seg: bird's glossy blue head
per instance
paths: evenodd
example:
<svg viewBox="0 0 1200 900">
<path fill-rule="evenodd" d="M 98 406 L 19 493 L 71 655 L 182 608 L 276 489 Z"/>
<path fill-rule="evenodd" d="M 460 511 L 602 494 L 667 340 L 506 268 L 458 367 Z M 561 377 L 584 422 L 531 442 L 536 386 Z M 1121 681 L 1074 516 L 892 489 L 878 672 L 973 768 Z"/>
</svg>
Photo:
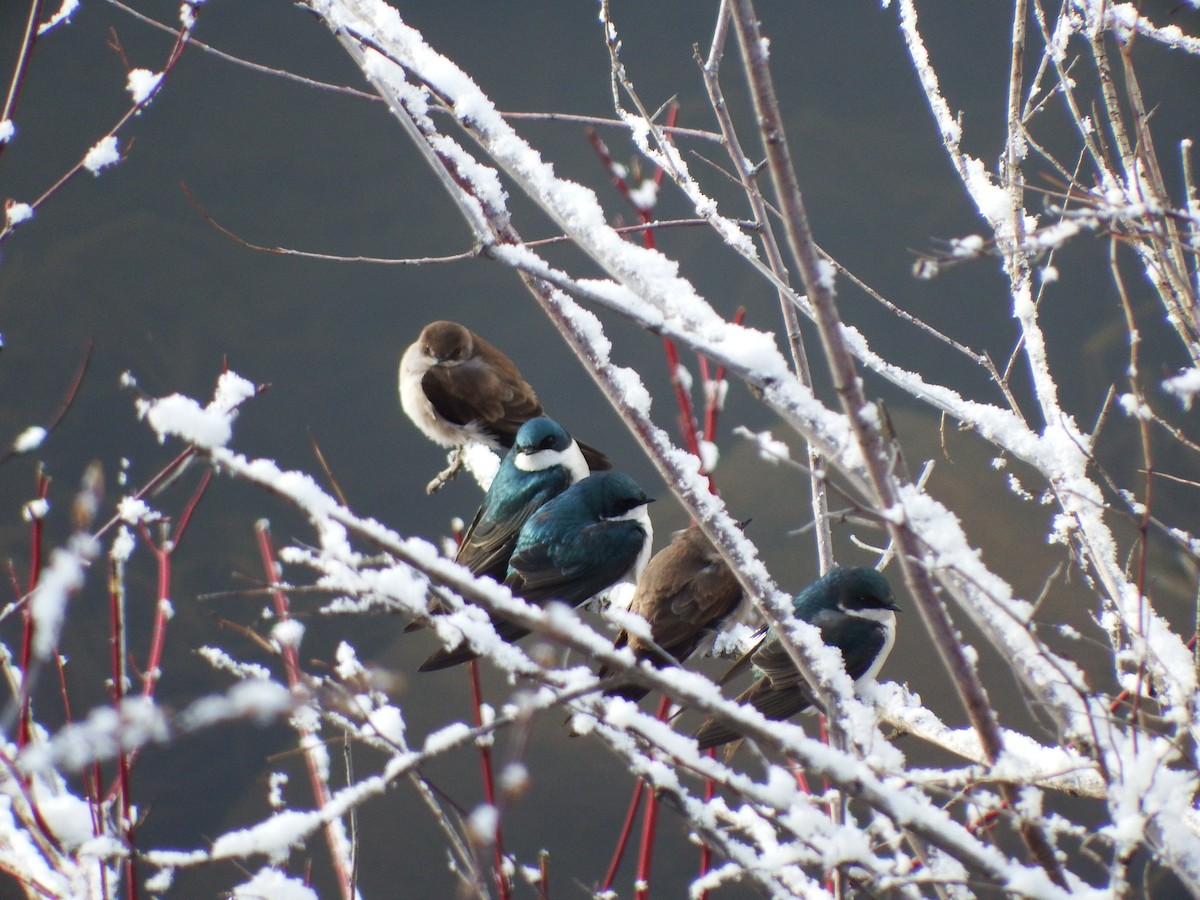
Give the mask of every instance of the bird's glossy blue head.
<svg viewBox="0 0 1200 900">
<path fill-rule="evenodd" d="M 569 434 L 556 422 L 548 417 L 541 416 L 530 419 L 521 425 L 514 440 L 513 451 L 528 454 L 544 450 L 562 451 L 568 448 L 572 440 Z"/>
<path fill-rule="evenodd" d="M 811 621 L 815 613 L 821 610 L 837 609 L 851 613 L 864 610 L 899 610 L 889 583 L 879 571 L 870 567 L 856 567 L 848 568 L 836 567 L 810 584 L 795 597 L 794 608 L 797 616 Z"/>
<path fill-rule="evenodd" d="M 608 470 L 591 474 L 575 485 L 569 493 L 576 493 L 581 502 L 587 505 L 599 519 L 614 519 L 621 518 L 653 501 L 631 477 L 620 472 Z"/>
<path fill-rule="evenodd" d="M 560 466 L 568 472 L 571 484 L 589 475 L 588 465 L 579 446 L 566 431 L 553 420 L 547 417 L 535 417 L 522 424 L 515 437 L 514 444 L 504 460 L 505 467 L 512 467 L 525 473 L 536 473 Z"/>
<path fill-rule="evenodd" d="M 652 501 L 632 478 L 622 473 L 608 470 L 592 474 L 575 483 L 541 507 L 522 528 L 519 545 L 524 547 L 544 539 L 546 535 L 580 527 L 589 523 L 626 518 L 645 518 L 645 505 Z"/>
</svg>

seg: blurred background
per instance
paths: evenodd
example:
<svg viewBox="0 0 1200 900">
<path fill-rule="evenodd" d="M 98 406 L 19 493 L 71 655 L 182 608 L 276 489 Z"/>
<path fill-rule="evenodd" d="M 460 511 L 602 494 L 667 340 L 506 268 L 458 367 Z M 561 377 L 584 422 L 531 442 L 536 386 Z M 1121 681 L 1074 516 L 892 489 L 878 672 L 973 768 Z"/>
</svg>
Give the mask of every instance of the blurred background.
<svg viewBox="0 0 1200 900">
<path fill-rule="evenodd" d="M 0 550 L 23 583 L 29 560 L 29 525 L 20 517 L 39 464 L 52 476 L 49 546 L 70 533 L 69 504 L 89 461 L 103 464 L 109 504 L 150 477 L 181 448 L 159 445 L 118 380 L 128 370 L 149 395 L 178 392 L 206 401 L 224 365 L 271 389 L 244 406 L 232 446 L 320 476 L 309 435 L 317 441 L 353 509 L 407 534 L 441 540 L 452 518 L 473 516 L 481 492 L 463 477 L 432 498 L 422 489 L 445 459 L 401 414 L 394 382 L 401 352 L 432 319 L 464 322 L 513 358 L 550 413 L 656 495 L 656 550 L 688 519 L 511 270 L 484 260 L 415 267 L 313 261 L 254 252 L 214 230 L 184 195 L 183 184 L 220 224 L 250 242 L 344 255 L 404 258 L 449 255 L 471 247 L 465 225 L 383 104 L 296 84 L 189 48 L 149 107 L 121 133 L 121 164 L 73 179 L 0 246 L 0 444 L 53 416 L 90 344 L 91 362 L 73 407 L 41 450 L 0 467 Z M 870 0 L 833 3 L 762 0 L 758 6 L 802 187 L 819 244 L 896 304 L 1000 362 L 1009 359 L 1017 332 L 995 260 L 962 265 L 929 282 L 912 278 L 914 255 L 981 228 L 942 151 L 898 32 L 895 13 Z M 106 1 L 91 0 L 36 46 L 15 117 L 17 134 L 0 158 L 0 200 L 32 201 L 87 151 L 129 106 L 125 65 L 160 71 L 173 39 Z M 432 45 L 462 66 L 502 110 L 612 116 L 608 57 L 593 2 L 446 2 L 397 4 Z M 265 493 L 219 476 L 206 493 L 174 559 L 171 620 L 159 699 L 175 707 L 227 684 L 194 651 L 215 643 L 244 658 L 263 659 L 252 642 L 219 626 L 218 617 L 262 629 L 263 596 L 205 596 L 261 586 L 253 522 L 268 517 L 277 544 L 315 540 L 305 522 Z M 267 772 L 290 771 L 289 802 L 300 809 L 310 803 L 291 731 L 236 724 L 145 752 L 135 774 L 142 846 L 190 849 L 266 814 Z M 506 844 L 527 864 L 548 849 L 554 897 L 580 896 L 604 874 L 633 782 L 625 767 L 590 739 L 568 739 L 556 714 L 537 723 L 528 752 L 532 791 L 505 813 Z M 871 379 L 868 392 L 886 400 L 912 469 L 936 458 L 931 491 L 958 513 L 989 564 L 1032 600 L 1067 553 L 1044 542 L 1051 508 L 1019 500 L 991 464 L 996 452 Z M 1112 384 L 1124 389 L 1127 337 L 1102 238 L 1082 236 L 1057 256 L 1061 278 L 1041 306 L 1053 358 L 1064 362 L 1063 406 L 1090 428 Z M 781 587 L 796 591 L 816 573 L 804 477 L 762 463 L 731 429 L 768 429 L 800 446 L 736 383 L 719 426 L 716 480 L 735 517 L 754 519 L 750 530 Z M 949 103 L 963 113 L 966 149 L 993 165 L 1002 150 L 1011 10 L 975 0 L 964 4 L 921 3 L 922 27 Z M 677 97 L 680 125 L 713 130 L 692 48 L 708 49 L 717 5 L 612 2 L 628 71 L 650 109 Z M 346 639 L 366 662 L 399 674 L 394 693 L 414 737 L 471 712 L 465 671 L 414 674 L 433 642 L 427 634 L 402 636 L 398 618 L 310 618 L 301 657 L 316 671 Z M 199 9 L 195 38 L 244 59 L 336 84 L 365 85 L 326 27 L 293 3 L 211 0 Z M 360 883 L 365 896 L 450 896 L 441 836 L 409 787 L 401 785 L 359 813 Z M 774 294 L 703 229 L 669 229 L 657 241 L 714 307 L 730 317 L 743 304 L 749 326 L 780 331 Z M 998 401 L 983 372 L 843 283 L 841 311 L 885 357 L 982 400 Z M 1163 159 L 1200 125 L 1200 82 L 1195 61 L 1146 44 L 1134 53 Z M 109 655 L 104 572 L 96 571 L 72 608 L 63 647 L 74 716 L 104 701 Z M 520 121 L 515 126 L 563 175 L 594 187 L 615 221 L 635 222 L 576 123 Z M 902 616 L 900 641 L 882 677 L 906 682 L 954 725 L 965 722 L 914 614 Z M 636 368 L 655 396 L 655 419 L 678 436 L 661 341 L 601 312 L 621 363 Z M 1144 340 L 1142 370 L 1154 380 L 1187 363 L 1136 267 L 1123 260 Z M 1075 579 L 1058 579 L 1042 614 L 1086 630 L 1088 640 L 1064 648 L 1109 686 L 1086 598 Z M 682 896 L 698 862 L 679 819 L 663 814 L 653 896 Z M 1186 634 L 1194 622 L 1192 574 L 1165 548 L 1156 548 L 1152 584 L 1163 613 Z M 129 566 L 130 650 L 144 663 L 153 608 L 155 564 L 144 543 Z M 481 801 L 476 756 L 465 750 L 428 772 L 468 810 Z M 1101 459 L 1123 485 L 1137 487 L 1137 432 L 1115 415 Z M 214 897 L 244 878 L 232 864 L 179 872 L 172 896 Z M 28 4 L 0 2 L 0 76 L 8 83 Z M 723 80 L 749 153 L 759 152 L 732 41 Z M 1160 517 L 1196 530 L 1195 489 L 1178 487 L 1155 498 Z M 292 865 L 331 895 L 327 851 L 316 839 Z M 732 216 L 748 215 L 732 186 L 695 156 L 691 165 Z M 1142 4 L 1154 21 L 1200 32 L 1200 14 L 1170 1 Z M 515 225 L 527 239 L 554 235 L 553 225 L 514 197 Z M 152 502 L 177 516 L 197 482 L 193 471 Z M 987 685 L 1027 728 L 1033 720 L 1003 673 Z M 837 530 L 840 562 L 871 562 L 848 538 L 881 539 L 846 526 Z M 63 721 L 56 685 L 43 683 L 38 718 Z M 175 23 L 176 3 L 129 0 L 140 14 Z M 629 164 L 634 151 L 620 129 L 599 129 L 615 157 Z M 691 214 L 669 185 L 661 192 L 659 219 Z M 586 276 L 594 272 L 565 248 L 549 255 Z M 716 144 L 680 144 L 724 166 Z M 819 383 L 827 386 L 813 331 L 807 334 Z M 0 635 L 15 650 L 19 631 L 11 616 Z M 1052 145 L 1069 137 L 1049 122 L 1041 136 Z M 365 775 L 379 760 L 361 753 L 355 769 Z M 316 599 L 295 597 L 299 615 L 316 609 Z M 616 886 L 630 890 L 632 858 Z M 1004 672 L 984 650 L 984 672 Z M 1178 165 L 1166 172 L 1179 199 Z"/>
</svg>

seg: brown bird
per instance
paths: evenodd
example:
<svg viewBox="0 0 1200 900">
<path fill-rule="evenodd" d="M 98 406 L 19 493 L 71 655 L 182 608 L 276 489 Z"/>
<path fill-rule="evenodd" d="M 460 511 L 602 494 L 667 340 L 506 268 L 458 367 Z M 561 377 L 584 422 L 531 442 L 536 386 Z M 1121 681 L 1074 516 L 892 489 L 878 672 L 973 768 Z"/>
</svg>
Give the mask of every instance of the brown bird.
<svg viewBox="0 0 1200 900">
<path fill-rule="evenodd" d="M 402 408 L 415 425 L 436 444 L 457 449 L 450 466 L 429 484 L 426 490 L 435 491 L 461 469 L 463 445 L 476 441 L 501 452 L 511 448 L 522 423 L 545 413 L 534 391 L 509 358 L 473 331 L 453 321 L 435 321 L 425 326 L 417 340 L 404 351 L 399 370 L 399 391 Z M 580 442 L 579 446 L 592 471 L 612 468 L 606 455 Z"/>
<path fill-rule="evenodd" d="M 675 533 L 671 543 L 651 558 L 637 584 L 629 609 L 646 620 L 650 627 L 650 641 L 621 629 L 614 642 L 616 647 L 630 646 L 639 662 L 648 660 L 653 666 L 678 665 L 697 652 L 707 651 L 721 627 L 742 620 L 751 610 L 739 582 L 711 542 L 695 524 Z M 636 702 L 650 692 L 639 684 L 625 683 L 608 692 Z M 612 669 L 604 665 L 598 673 L 600 677 L 612 676 Z"/>
</svg>

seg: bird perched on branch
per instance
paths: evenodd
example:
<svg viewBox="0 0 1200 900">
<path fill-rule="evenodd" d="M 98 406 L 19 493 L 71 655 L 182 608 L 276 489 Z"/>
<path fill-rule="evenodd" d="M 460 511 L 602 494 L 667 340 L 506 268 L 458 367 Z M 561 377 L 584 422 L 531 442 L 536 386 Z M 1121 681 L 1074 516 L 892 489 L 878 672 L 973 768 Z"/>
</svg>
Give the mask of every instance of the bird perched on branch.
<svg viewBox="0 0 1200 900">
<path fill-rule="evenodd" d="M 455 560 L 477 576 L 487 576 L 503 582 L 522 526 L 546 502 L 589 474 L 587 464 L 576 442 L 555 422 L 545 416 L 526 421 L 518 431 L 513 446 L 505 455 L 479 509 L 459 544 Z M 422 622 L 412 622 L 405 631 L 414 631 L 424 626 Z"/>
<path fill-rule="evenodd" d="M 795 616 L 819 628 L 824 642 L 840 650 L 846 671 L 857 686 L 873 679 L 886 659 L 894 643 L 897 607 L 890 585 L 881 573 L 870 567 L 834 568 L 801 591 L 793 600 Z M 751 662 L 755 668 L 756 681 L 738 697 L 738 702 L 751 705 L 769 719 L 780 720 L 790 717 L 812 705 L 812 692 L 776 635 L 770 629 L 762 645 L 732 666 L 729 675 Z M 710 719 L 695 733 L 700 749 L 718 746 L 743 736 L 725 723 Z"/>
<path fill-rule="evenodd" d="M 556 600 L 574 608 L 621 581 L 635 581 L 647 562 L 652 541 L 652 528 L 646 507 L 651 501 L 633 479 L 623 473 L 608 471 L 591 474 L 544 504 L 521 528 L 504 581 L 514 594 L 539 607 Z M 418 669 L 430 671 L 455 665 L 479 655 L 465 643 L 455 648 L 436 651 Z M 529 633 L 527 629 L 495 615 L 492 621 L 500 638 L 512 642 Z"/>
<path fill-rule="evenodd" d="M 403 411 L 428 438 L 442 446 L 456 448 L 451 465 L 426 486 L 431 494 L 461 469 L 463 445 L 475 441 L 502 452 L 512 446 L 521 424 L 544 413 L 534 391 L 508 357 L 470 329 L 451 321 L 435 321 L 425 326 L 417 340 L 403 354 L 399 370 L 399 392 Z M 582 443 L 580 447 L 592 471 L 611 468 L 606 455 Z"/>
<path fill-rule="evenodd" d="M 637 583 L 629 610 L 645 619 L 651 629 L 649 639 L 621 630 L 613 641 L 616 648 L 628 645 L 639 661 L 648 661 L 657 667 L 680 664 L 694 654 L 711 648 L 713 640 L 722 626 L 740 620 L 749 609 L 745 594 L 733 571 L 726 564 L 713 544 L 695 524 L 675 533 L 671 542 L 651 558 Z M 635 702 L 648 694 L 648 689 L 635 684 L 624 684 L 609 692 Z M 602 666 L 597 675 L 603 678 L 614 674 L 610 667 Z"/>
<path fill-rule="evenodd" d="M 498 581 L 504 580 L 522 526 L 544 504 L 590 474 L 588 466 L 577 442 L 551 418 L 537 417 L 524 423 L 519 430 L 460 545 L 455 559 L 477 576 L 489 575 Z"/>
</svg>

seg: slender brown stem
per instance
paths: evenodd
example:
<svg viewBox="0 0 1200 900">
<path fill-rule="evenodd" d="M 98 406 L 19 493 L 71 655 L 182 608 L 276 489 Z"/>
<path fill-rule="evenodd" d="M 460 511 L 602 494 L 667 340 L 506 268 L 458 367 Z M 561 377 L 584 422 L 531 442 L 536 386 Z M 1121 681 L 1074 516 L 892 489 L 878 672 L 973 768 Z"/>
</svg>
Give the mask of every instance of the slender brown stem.
<svg viewBox="0 0 1200 900">
<path fill-rule="evenodd" d="M 900 503 L 899 489 L 882 433 L 867 401 L 844 335 L 830 279 L 823 277 L 819 253 L 816 249 L 782 123 L 759 22 L 752 0 L 732 0 L 734 22 L 758 119 L 789 246 L 814 311 L 835 388 L 862 453 L 879 509 L 896 509 Z M 1002 755 L 1004 743 L 994 712 L 973 665 L 969 661 L 944 603 L 935 593 L 929 573 L 918 561 L 924 556 L 913 532 L 891 517 L 886 522 L 908 586 L 948 674 L 991 762 Z M 1056 884 L 1065 888 L 1066 880 L 1048 839 L 1038 824 L 1022 819 L 1020 831 L 1032 856 Z M 1017 797 L 1010 783 L 1001 787 L 1006 800 Z"/>
<path fill-rule="evenodd" d="M 29 64 L 34 45 L 37 39 L 37 26 L 44 0 L 32 0 L 20 49 L 3 108 L 0 112 L 0 122 L 11 120 L 16 108 L 21 89 Z M 0 155 L 2 155 L 8 143 L 0 140 Z"/>
</svg>

